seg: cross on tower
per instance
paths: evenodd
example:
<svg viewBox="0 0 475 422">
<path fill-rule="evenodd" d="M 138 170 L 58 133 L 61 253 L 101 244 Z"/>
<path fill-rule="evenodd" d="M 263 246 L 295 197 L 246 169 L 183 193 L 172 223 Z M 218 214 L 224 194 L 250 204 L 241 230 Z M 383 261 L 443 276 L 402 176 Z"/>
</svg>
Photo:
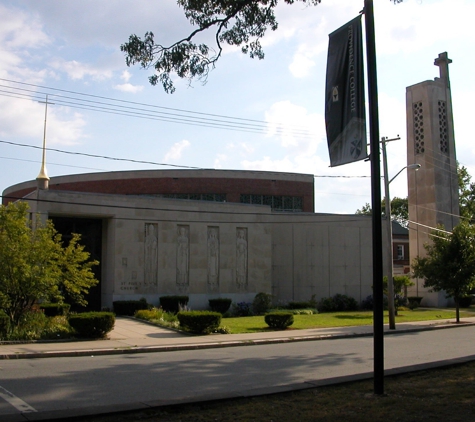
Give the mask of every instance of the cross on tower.
<svg viewBox="0 0 475 422">
<path fill-rule="evenodd" d="M 447 52 L 443 52 L 445 53 L 440 53 L 436 59 L 434 61 L 434 65 L 439 66 L 440 78 L 445 84 L 448 87 L 450 87 L 449 72 L 449 64 L 452 63 L 452 60 L 448 58 L 448 56 Z"/>
</svg>

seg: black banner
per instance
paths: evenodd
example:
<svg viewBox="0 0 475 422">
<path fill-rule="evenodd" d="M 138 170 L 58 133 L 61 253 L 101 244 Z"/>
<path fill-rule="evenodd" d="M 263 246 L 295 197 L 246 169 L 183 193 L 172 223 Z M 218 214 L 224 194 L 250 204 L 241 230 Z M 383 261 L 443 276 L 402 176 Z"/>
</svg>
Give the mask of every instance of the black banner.
<svg viewBox="0 0 475 422">
<path fill-rule="evenodd" d="M 361 17 L 360 15 L 329 35 L 329 43 L 326 80 L 325 115 L 326 128 L 331 167 L 358 161 L 368 157 L 367 153 L 364 82 L 362 32 Z"/>
</svg>

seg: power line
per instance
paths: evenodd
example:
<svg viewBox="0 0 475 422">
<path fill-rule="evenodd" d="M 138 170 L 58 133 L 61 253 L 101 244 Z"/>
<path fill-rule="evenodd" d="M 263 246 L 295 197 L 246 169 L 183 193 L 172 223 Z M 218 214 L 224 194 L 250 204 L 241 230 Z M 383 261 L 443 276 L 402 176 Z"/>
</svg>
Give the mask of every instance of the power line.
<svg viewBox="0 0 475 422">
<path fill-rule="evenodd" d="M 234 130 L 257 133 L 261 133 L 269 130 L 269 126 L 275 126 L 275 130 L 279 135 L 290 131 L 294 136 L 305 137 L 315 137 L 308 130 L 296 125 L 284 125 L 280 123 L 241 118 L 229 116 L 184 110 L 105 97 L 31 84 L 0 78 L 0 80 L 16 84 L 86 97 L 82 98 L 67 96 L 55 93 L 38 92 L 30 89 L 14 87 L 7 85 L 0 85 L 8 90 L 0 90 L 0 95 L 29 100 L 38 100 L 40 95 L 47 95 L 54 96 L 56 104 L 70 107 L 133 117 L 183 124 L 230 130 Z"/>
<path fill-rule="evenodd" d="M 129 159 L 120 158 L 93 154 L 69 151 L 52 148 L 47 148 L 45 150 L 59 153 L 73 155 L 90 157 L 91 158 L 100 158 L 115 161 L 131 162 L 133 163 L 154 165 L 161 166 L 167 166 L 180 168 L 199 169 L 204 169 L 200 167 L 160 163 L 150 161 Z M 42 150 L 42 147 L 25 144 L 16 143 L 3 140 L 0 140 L 0 144 L 1 143 L 23 147 L 38 149 Z"/>
<path fill-rule="evenodd" d="M 112 157 L 108 156 L 77 152 L 69 151 L 53 148 L 46 148 L 47 151 L 80 156 L 84 156 L 94 158 L 100 158 L 115 161 L 119 161 L 160 166 L 167 166 L 180 168 L 199 169 L 205 169 L 201 167 L 180 165 L 140 160 Z M 361 176 L 332 175 L 331 175 L 312 175 L 316 178 L 369 178 L 370 176 L 361 175 Z M 0 140 L 0 143 L 8 144 L 13 146 L 24 147 L 42 150 L 42 147 L 33 145 L 17 143 L 9 141 L 4 140 Z M 33 160 L 29 160 L 15 159 L 19 161 L 23 161 L 34 162 Z M 77 167 L 75 166 L 65 166 L 68 167 Z M 1 159 L 6 157 L 0 157 Z"/>
</svg>

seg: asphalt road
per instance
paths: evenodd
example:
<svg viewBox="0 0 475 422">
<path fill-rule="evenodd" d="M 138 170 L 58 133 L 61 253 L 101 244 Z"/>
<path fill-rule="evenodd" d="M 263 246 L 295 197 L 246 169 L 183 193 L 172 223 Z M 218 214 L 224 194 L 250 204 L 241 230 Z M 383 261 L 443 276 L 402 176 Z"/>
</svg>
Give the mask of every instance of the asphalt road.
<svg viewBox="0 0 475 422">
<path fill-rule="evenodd" d="M 42 417 L 73 414 L 134 408 L 197 400 L 250 395 L 308 387 L 354 376 L 371 376 L 373 369 L 373 339 L 369 337 L 350 338 L 278 344 L 140 354 L 41 359 L 0 360 L 0 421 L 36 419 Z M 385 370 L 402 371 L 429 366 L 437 366 L 449 360 L 475 359 L 475 326 L 397 334 L 385 337 Z"/>
</svg>

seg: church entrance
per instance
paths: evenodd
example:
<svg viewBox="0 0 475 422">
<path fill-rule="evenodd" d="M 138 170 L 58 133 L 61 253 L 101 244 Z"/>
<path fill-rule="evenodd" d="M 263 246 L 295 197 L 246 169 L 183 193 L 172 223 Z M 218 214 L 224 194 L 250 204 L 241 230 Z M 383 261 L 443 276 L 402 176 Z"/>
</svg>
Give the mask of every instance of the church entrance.
<svg viewBox="0 0 475 422">
<path fill-rule="evenodd" d="M 101 279 L 102 257 L 102 219 L 63 217 L 56 217 L 50 216 L 56 230 L 62 235 L 63 242 L 67 244 L 72 237 L 72 233 L 76 233 L 81 235 L 80 244 L 84 245 L 86 251 L 90 253 L 90 259 L 99 261 L 99 265 L 92 267 L 96 279 L 100 281 L 96 286 L 92 287 L 85 298 L 88 303 L 86 307 L 75 305 L 71 305 L 71 311 L 77 312 L 92 311 L 101 311 Z"/>
</svg>

